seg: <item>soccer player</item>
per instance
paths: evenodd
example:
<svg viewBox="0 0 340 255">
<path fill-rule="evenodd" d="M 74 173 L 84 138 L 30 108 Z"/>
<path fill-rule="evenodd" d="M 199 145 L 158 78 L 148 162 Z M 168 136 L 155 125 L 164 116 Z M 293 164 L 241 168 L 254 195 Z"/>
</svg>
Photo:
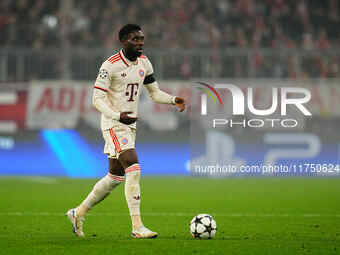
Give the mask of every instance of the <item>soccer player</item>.
<svg viewBox="0 0 340 255">
<path fill-rule="evenodd" d="M 109 173 L 97 182 L 90 193 L 78 207 L 71 209 L 66 213 L 72 224 L 74 233 L 78 236 L 84 236 L 83 227 L 84 218 L 87 212 L 95 205 L 103 200 L 115 188 L 125 180 L 125 195 L 131 218 L 132 224 L 132 237 L 137 238 L 155 238 L 158 234 L 150 230 L 143 225 L 140 213 L 140 204 L 141 200 L 140 189 L 140 174 L 141 168 L 139 164 L 135 147 L 137 112 L 138 100 L 143 86 L 146 88 L 153 101 L 158 103 L 175 105 L 181 113 L 185 108 L 185 103 L 183 98 L 170 95 L 160 90 L 154 76 L 152 64 L 147 57 L 143 54 L 144 38 L 144 34 L 140 26 L 133 24 L 127 24 L 120 29 L 119 34 L 119 39 L 123 46 L 121 50 L 106 60 L 100 68 L 93 90 L 93 104 L 97 110 L 101 112 L 101 126 L 102 132 L 105 142 L 104 153 L 107 154 L 109 163 Z"/>
</svg>

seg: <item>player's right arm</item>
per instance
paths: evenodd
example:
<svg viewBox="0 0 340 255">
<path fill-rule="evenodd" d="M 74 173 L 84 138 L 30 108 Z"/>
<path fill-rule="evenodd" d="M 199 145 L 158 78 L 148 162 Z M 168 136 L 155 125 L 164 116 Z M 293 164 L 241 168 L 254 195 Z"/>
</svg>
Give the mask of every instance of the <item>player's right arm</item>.
<svg viewBox="0 0 340 255">
<path fill-rule="evenodd" d="M 118 112 L 113 111 L 111 107 L 110 108 L 110 103 L 107 95 L 111 82 L 113 76 L 112 71 L 108 63 L 104 62 L 100 68 L 94 87 L 93 92 L 92 101 L 93 105 L 96 109 L 107 117 L 115 120 L 119 120 L 120 118 L 120 113 Z"/>
<path fill-rule="evenodd" d="M 138 118 L 133 118 L 127 115 L 132 112 L 116 112 L 109 106 L 111 105 L 107 95 L 113 76 L 112 68 L 108 65 L 112 65 L 110 63 L 104 62 L 101 67 L 98 74 L 94 87 L 93 91 L 92 102 L 94 107 L 108 118 L 120 121 L 120 122 L 128 125 L 134 123 Z"/>
</svg>

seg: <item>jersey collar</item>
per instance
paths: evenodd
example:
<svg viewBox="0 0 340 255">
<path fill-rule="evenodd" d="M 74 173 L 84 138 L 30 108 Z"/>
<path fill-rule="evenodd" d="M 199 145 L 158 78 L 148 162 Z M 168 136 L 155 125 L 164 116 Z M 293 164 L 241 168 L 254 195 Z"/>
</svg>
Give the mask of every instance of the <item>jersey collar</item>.
<svg viewBox="0 0 340 255">
<path fill-rule="evenodd" d="M 138 63 L 138 59 L 137 57 L 136 61 L 131 61 L 125 57 L 124 52 L 123 54 L 123 50 L 122 48 L 119 52 L 119 54 L 122 60 L 127 67 L 129 67 L 131 65 L 137 65 Z"/>
</svg>

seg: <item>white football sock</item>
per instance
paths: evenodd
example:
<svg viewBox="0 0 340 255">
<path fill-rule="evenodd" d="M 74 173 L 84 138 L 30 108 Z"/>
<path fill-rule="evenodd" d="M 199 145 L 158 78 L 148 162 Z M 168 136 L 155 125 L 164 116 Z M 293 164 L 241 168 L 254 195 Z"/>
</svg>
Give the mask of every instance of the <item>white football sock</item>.
<svg viewBox="0 0 340 255">
<path fill-rule="evenodd" d="M 139 184 L 140 178 L 140 168 L 139 164 L 133 164 L 133 165 L 125 169 L 125 176 L 126 180 L 125 185 L 125 195 L 129 210 L 132 221 L 133 228 L 138 227 L 142 225 L 140 217 L 140 182 Z"/>
<path fill-rule="evenodd" d="M 117 186 L 124 181 L 124 176 L 118 176 L 108 173 L 107 175 L 98 181 L 95 185 L 92 190 L 86 198 L 77 208 L 77 215 L 82 216 L 83 216 L 95 205 L 106 198 L 111 192 Z"/>
</svg>

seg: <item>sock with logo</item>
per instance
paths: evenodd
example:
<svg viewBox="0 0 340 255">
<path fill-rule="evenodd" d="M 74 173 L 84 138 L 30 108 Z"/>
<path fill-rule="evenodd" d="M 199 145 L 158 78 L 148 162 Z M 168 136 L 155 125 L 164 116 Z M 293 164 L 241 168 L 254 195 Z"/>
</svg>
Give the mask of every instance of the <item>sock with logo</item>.
<svg viewBox="0 0 340 255">
<path fill-rule="evenodd" d="M 125 169 L 125 195 L 129 210 L 132 222 L 132 225 L 133 229 L 139 228 L 142 224 L 141 218 L 140 215 L 140 199 L 141 201 L 140 192 L 140 165 L 138 164 L 134 164 L 129 167 Z"/>
</svg>

